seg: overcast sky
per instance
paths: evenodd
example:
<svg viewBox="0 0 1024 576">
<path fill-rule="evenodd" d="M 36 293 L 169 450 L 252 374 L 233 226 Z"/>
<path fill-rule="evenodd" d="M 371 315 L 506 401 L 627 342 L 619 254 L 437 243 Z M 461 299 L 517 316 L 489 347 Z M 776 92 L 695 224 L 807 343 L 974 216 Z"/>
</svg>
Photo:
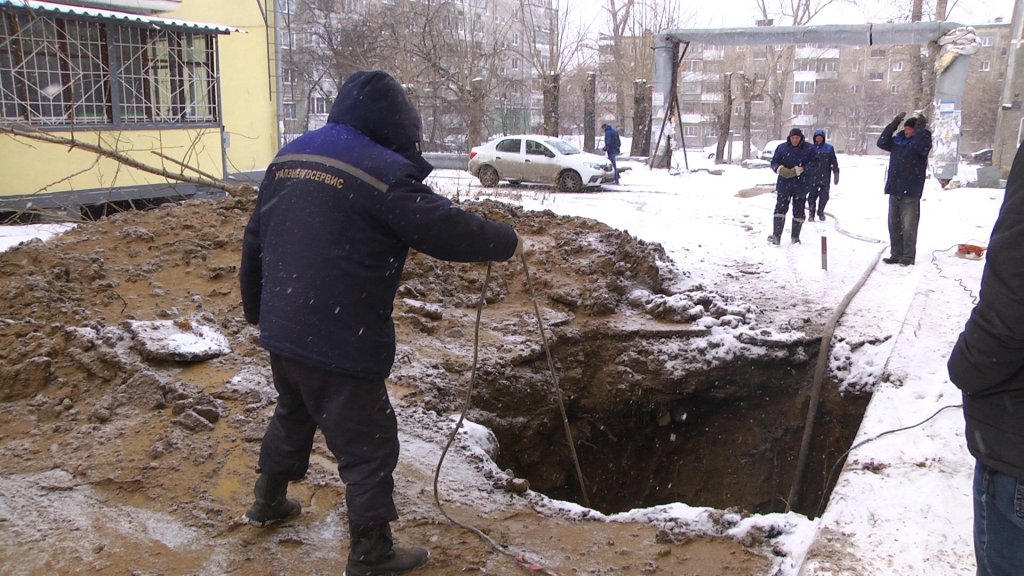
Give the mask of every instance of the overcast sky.
<svg viewBox="0 0 1024 576">
<path fill-rule="evenodd" d="M 756 0 L 679 0 L 683 7 L 683 26 L 697 28 L 735 27 L 752 26 L 759 17 Z M 898 12 L 892 5 L 905 6 L 903 12 L 909 12 L 910 0 L 862 0 L 852 1 L 836 0 L 819 14 L 812 22 L 818 24 L 854 24 L 871 22 L 876 23 L 893 19 Z M 1013 10 L 1014 0 L 949 0 L 950 9 L 947 20 L 967 24 L 991 23 L 996 17 L 1002 17 L 1009 23 Z M 583 18 L 590 20 L 597 18 L 606 19 L 603 9 L 608 0 L 562 0 Z M 925 0 L 926 10 L 933 10 L 934 0 Z M 769 0 L 769 5 L 777 5 L 779 0 Z M 788 22 L 778 21 L 780 25 Z"/>
</svg>

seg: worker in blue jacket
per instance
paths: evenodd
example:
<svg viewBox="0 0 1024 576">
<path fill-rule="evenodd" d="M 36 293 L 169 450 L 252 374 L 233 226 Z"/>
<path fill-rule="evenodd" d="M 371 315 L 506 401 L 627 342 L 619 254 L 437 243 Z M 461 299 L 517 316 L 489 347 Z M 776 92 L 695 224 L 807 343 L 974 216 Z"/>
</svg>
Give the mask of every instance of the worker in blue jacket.
<svg viewBox="0 0 1024 576">
<path fill-rule="evenodd" d="M 812 222 L 817 214 L 818 220 L 825 221 L 825 207 L 830 198 L 830 188 L 833 183 L 837 185 L 839 180 L 839 167 L 834 147 L 826 141 L 826 130 L 818 128 L 813 135 L 813 142 L 818 154 L 818 165 L 812 176 L 811 186 L 807 200 L 808 218 Z"/>
<path fill-rule="evenodd" d="M 818 163 L 818 155 L 814 146 L 806 141 L 802 130 L 794 127 L 790 132 L 787 141 L 779 145 L 776 149 L 771 162 L 771 167 L 778 175 L 776 187 L 777 200 L 774 212 L 773 231 L 768 240 L 771 244 L 779 245 L 785 222 L 786 215 L 791 201 L 793 210 L 791 237 L 792 243 L 800 243 L 800 232 L 805 219 L 805 204 L 811 184 L 811 180 Z"/>
<path fill-rule="evenodd" d="M 932 135 L 926 126 L 926 118 L 918 112 L 903 122 L 905 114 L 901 112 L 884 128 L 877 141 L 877 147 L 889 152 L 890 156 L 884 192 L 889 196 L 888 225 L 890 240 L 890 256 L 881 260 L 887 264 L 911 265 L 915 264 L 917 236 L 920 216 L 920 204 L 925 181 L 927 177 L 928 157 L 932 147 Z M 902 121 L 903 129 L 897 132 Z"/>
<path fill-rule="evenodd" d="M 397 421 L 384 384 L 394 362 L 396 343 L 391 311 L 410 247 L 439 259 L 466 262 L 506 260 L 522 252 L 522 241 L 512 227 L 466 213 L 422 183 L 433 167 L 420 154 L 421 120 L 398 81 L 382 71 L 355 72 L 342 86 L 324 127 L 304 134 L 281 149 L 268 168 L 244 236 L 240 275 L 245 320 L 259 324 L 261 344 L 268 350 L 278 400 L 261 445 L 255 501 L 243 518 L 258 526 L 298 515 L 300 503 L 286 498 L 288 482 L 301 479 L 307 472 L 315 432 L 319 427 L 338 463 L 339 474 L 344 482 L 351 543 L 345 574 L 349 576 L 406 572 L 424 564 L 429 554 L 425 549 L 394 547 L 389 524 L 398 517 L 393 495 L 393 474 L 399 455 Z"/>
</svg>

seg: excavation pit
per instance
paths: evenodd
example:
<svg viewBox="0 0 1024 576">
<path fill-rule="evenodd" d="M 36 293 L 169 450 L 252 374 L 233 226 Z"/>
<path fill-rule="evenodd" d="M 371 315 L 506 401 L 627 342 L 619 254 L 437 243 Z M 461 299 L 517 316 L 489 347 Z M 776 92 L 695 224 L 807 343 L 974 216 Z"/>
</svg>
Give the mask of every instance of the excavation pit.
<svg viewBox="0 0 1024 576">
<path fill-rule="evenodd" d="M 796 469 L 817 350 L 816 344 L 794 344 L 774 351 L 770 357 L 735 360 L 707 370 L 680 371 L 687 359 L 671 356 L 671 352 L 686 349 L 685 335 L 593 334 L 559 342 L 552 352 L 591 507 L 607 514 L 674 502 L 725 509 L 735 507 L 754 513 L 785 512 Z M 532 489 L 555 498 L 584 504 L 545 360 L 541 358 L 505 369 L 482 370 L 477 418 L 493 430 L 501 446 L 497 465 L 529 480 Z M 813 518 L 820 515 L 860 423 L 869 397 L 840 396 L 834 383 L 825 382 L 803 482 L 792 509 Z"/>
</svg>

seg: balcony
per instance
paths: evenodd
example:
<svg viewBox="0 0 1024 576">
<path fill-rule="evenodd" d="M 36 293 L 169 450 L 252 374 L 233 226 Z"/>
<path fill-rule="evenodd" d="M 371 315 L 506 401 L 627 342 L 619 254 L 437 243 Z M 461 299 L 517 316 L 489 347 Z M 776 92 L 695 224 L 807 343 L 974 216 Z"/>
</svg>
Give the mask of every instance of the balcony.
<svg viewBox="0 0 1024 576">
<path fill-rule="evenodd" d="M 59 3 L 87 8 L 119 11 L 145 15 L 172 12 L 180 8 L 181 0 L 63 0 Z"/>
</svg>

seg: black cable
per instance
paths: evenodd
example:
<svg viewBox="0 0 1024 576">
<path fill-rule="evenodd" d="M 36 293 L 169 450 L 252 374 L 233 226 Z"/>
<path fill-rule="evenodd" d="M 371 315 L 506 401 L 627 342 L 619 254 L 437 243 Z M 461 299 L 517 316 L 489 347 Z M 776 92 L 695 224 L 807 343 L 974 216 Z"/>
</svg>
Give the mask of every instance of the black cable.
<svg viewBox="0 0 1024 576">
<path fill-rule="evenodd" d="M 847 450 L 837 459 L 830 472 L 823 487 L 821 500 L 819 501 L 818 516 L 821 516 L 826 503 L 825 496 L 829 490 L 827 490 L 838 467 L 853 450 L 890 434 L 909 430 L 921 426 L 934 418 L 943 411 L 952 408 L 962 408 L 962 404 L 956 404 L 942 407 L 921 422 L 908 426 L 883 432 L 873 437 L 863 440 L 852 446 Z"/>
<path fill-rule="evenodd" d="M 977 305 L 979 300 L 974 291 L 965 284 L 962 278 L 952 278 L 945 276 L 942 268 L 939 264 L 937 259 L 936 254 L 941 252 L 945 253 L 959 246 L 959 243 L 951 246 L 945 249 L 941 249 L 932 251 L 932 255 L 931 264 L 937 269 L 939 277 L 956 282 L 970 297 L 972 304 Z"/>
</svg>

